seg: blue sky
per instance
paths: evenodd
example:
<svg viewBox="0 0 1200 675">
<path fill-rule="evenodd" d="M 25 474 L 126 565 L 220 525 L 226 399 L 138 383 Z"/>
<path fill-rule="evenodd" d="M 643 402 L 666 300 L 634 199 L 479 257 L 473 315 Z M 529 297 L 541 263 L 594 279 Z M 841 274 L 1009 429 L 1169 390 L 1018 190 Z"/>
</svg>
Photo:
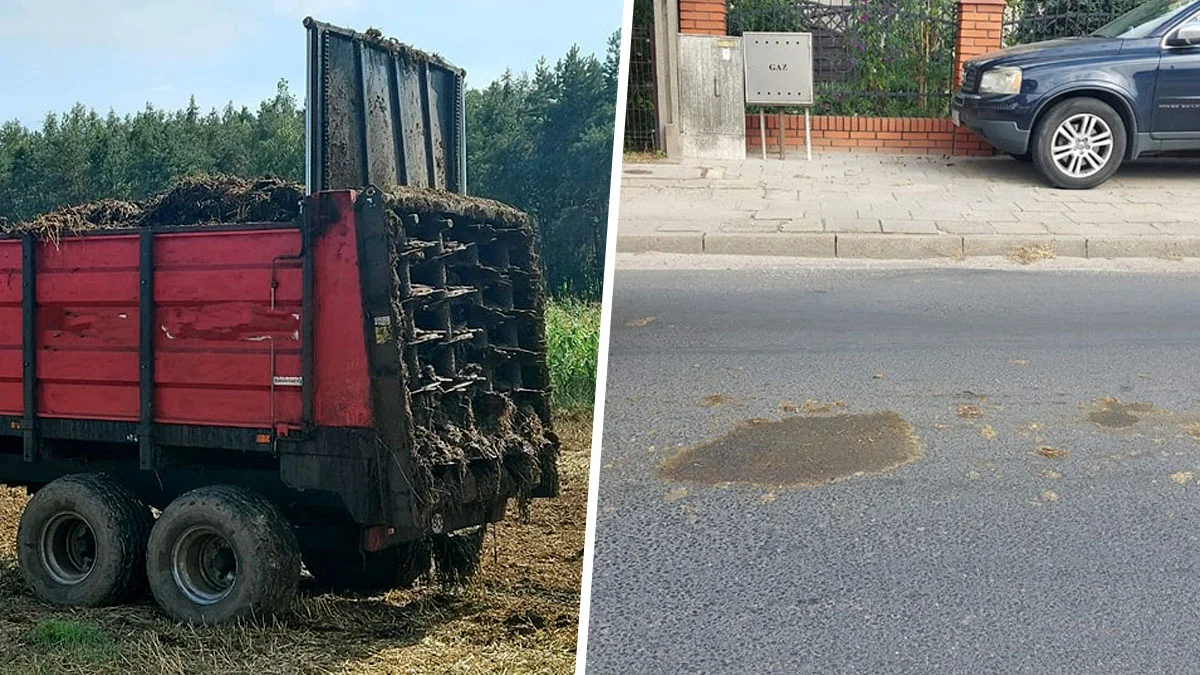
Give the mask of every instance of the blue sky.
<svg viewBox="0 0 1200 675">
<path fill-rule="evenodd" d="M 0 97 L 0 121 L 16 119 L 38 129 L 47 111 L 65 111 L 78 101 L 105 114 L 110 108 L 122 114 L 140 110 L 148 101 L 160 108 L 181 108 L 193 93 L 203 111 L 232 102 L 253 107 L 274 93 L 277 81 L 285 77 L 299 100 L 304 98 L 305 34 L 301 21 L 306 16 L 361 31 L 373 27 L 423 50 L 436 52 L 468 71 L 467 87 L 484 87 L 507 69 L 530 72 L 541 55 L 555 61 L 574 44 L 603 58 L 608 36 L 620 28 L 623 0 L 201 0 L 0 0 L 0 70 L 6 83 Z"/>
</svg>

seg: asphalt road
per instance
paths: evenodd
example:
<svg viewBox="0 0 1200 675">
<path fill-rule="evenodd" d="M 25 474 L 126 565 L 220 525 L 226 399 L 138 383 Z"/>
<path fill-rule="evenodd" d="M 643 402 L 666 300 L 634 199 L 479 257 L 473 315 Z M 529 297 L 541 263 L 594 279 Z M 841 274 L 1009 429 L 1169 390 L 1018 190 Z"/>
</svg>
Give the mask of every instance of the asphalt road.
<svg viewBox="0 0 1200 675">
<path fill-rule="evenodd" d="M 617 270 L 588 652 L 588 673 L 1195 673 L 1200 666 L 1200 439 L 1200 372 L 1200 276 L 1162 262 L 1141 273 L 1070 270 L 859 267 Z M 662 465 L 682 449 L 716 439 L 748 419 L 805 417 L 805 401 L 829 415 L 892 411 L 908 422 L 921 447 L 918 459 L 894 469 L 810 487 L 779 487 L 668 480 Z M 739 475 L 727 452 L 703 473 Z"/>
</svg>

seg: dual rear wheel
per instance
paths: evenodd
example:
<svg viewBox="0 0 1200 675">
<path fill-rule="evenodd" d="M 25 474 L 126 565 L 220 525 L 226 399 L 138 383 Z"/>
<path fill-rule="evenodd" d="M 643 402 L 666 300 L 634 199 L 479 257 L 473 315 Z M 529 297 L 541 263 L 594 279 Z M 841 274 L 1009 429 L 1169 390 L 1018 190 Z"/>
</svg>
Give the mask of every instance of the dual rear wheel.
<svg viewBox="0 0 1200 675">
<path fill-rule="evenodd" d="M 176 498 L 155 520 L 148 506 L 119 482 L 104 474 L 76 474 L 57 479 L 38 491 L 24 509 L 18 531 L 18 557 L 22 575 L 36 595 L 51 603 L 76 606 L 111 605 L 138 598 L 148 588 L 162 609 L 176 619 L 195 624 L 216 624 L 240 618 L 276 613 L 289 607 L 296 595 L 301 569 L 301 552 L 294 529 L 275 504 L 245 488 L 223 485 L 202 487 Z M 413 542 L 373 553 L 361 553 L 356 546 L 307 554 L 304 560 L 319 583 L 335 590 L 380 590 L 409 587 L 436 566 L 440 574 L 456 570 L 468 577 L 482 549 L 483 528 L 467 534 L 439 535 L 428 542 Z"/>
<path fill-rule="evenodd" d="M 35 594 L 50 603 L 78 606 L 103 606 L 134 599 L 148 587 L 161 608 L 174 618 L 196 624 L 212 624 L 286 609 L 295 595 L 300 572 L 300 555 L 294 532 L 277 506 L 248 490 L 232 486 L 210 486 L 191 491 L 173 501 L 155 521 L 147 505 L 113 479 L 103 474 L 78 474 L 57 479 L 39 490 L 26 506 L 18 530 L 18 557 L 22 575 Z"/>
</svg>

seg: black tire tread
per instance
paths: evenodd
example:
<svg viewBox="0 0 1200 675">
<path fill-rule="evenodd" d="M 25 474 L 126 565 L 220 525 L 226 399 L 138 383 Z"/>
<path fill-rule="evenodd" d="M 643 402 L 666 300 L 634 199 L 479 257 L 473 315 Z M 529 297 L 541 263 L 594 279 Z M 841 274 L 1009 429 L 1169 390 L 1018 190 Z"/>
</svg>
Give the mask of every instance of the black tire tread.
<svg viewBox="0 0 1200 675">
<path fill-rule="evenodd" d="M 147 505 L 129 490 L 106 474 L 73 474 L 61 477 L 41 488 L 26 507 L 26 514 L 36 500 L 52 498 L 58 493 L 77 496 L 85 495 L 93 499 L 111 515 L 117 554 L 123 559 L 131 562 L 118 568 L 117 574 L 107 589 L 101 589 L 82 601 L 73 604 L 92 607 L 118 604 L 136 597 L 145 589 L 146 579 L 144 560 L 147 542 L 154 519 Z M 45 600 L 57 602 L 38 590 L 37 582 L 30 576 L 33 572 L 26 563 L 19 566 L 27 584 Z M 27 531 L 27 524 L 23 516 L 18 532 L 19 550 L 23 550 L 32 542 L 27 542 L 27 537 L 37 535 Z"/>
<path fill-rule="evenodd" d="M 152 556 L 157 544 L 156 536 L 168 528 L 176 518 L 184 517 L 200 506 L 213 507 L 224 511 L 237 520 L 238 527 L 252 532 L 251 539 L 257 544 L 251 554 L 259 561 L 278 572 L 266 576 L 265 585 L 255 591 L 253 603 L 210 621 L 203 612 L 187 611 L 192 606 L 176 607 L 174 601 L 163 597 L 163 593 L 153 579 L 154 569 L 151 565 L 151 587 L 161 607 L 174 617 L 193 623 L 220 623 L 228 620 L 281 612 L 289 608 L 295 598 L 299 581 L 300 551 L 294 531 L 280 509 L 271 501 L 247 489 L 231 485 L 213 485 L 195 489 L 179 497 L 167 507 L 151 535 L 150 550 Z"/>
</svg>

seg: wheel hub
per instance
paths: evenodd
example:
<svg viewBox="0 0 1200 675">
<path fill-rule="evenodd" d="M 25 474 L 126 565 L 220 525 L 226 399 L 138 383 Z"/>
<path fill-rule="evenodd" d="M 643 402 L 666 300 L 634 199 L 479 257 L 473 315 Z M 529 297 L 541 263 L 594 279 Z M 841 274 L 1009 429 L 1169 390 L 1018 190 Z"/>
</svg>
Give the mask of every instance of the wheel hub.
<svg viewBox="0 0 1200 675">
<path fill-rule="evenodd" d="M 96 543 L 95 536 L 88 522 L 76 512 L 63 512 L 48 520 L 42 530 L 39 545 L 41 561 L 45 569 L 56 582 L 65 585 L 76 585 L 85 580 L 93 568 L 96 558 Z"/>
<path fill-rule="evenodd" d="M 213 528 L 205 526 L 197 526 L 186 531 L 177 541 L 172 553 L 172 569 L 174 580 L 179 588 L 190 601 L 200 605 L 211 605 L 221 601 L 230 594 L 237 580 L 238 572 L 237 556 L 229 542 Z"/>
<path fill-rule="evenodd" d="M 1082 113 L 1070 117 L 1063 121 L 1054 132 L 1051 143 L 1051 156 L 1058 169 L 1068 176 L 1074 178 L 1087 178 L 1099 172 L 1109 165 L 1112 158 L 1113 142 L 1113 133 L 1107 122 L 1096 114 Z"/>
</svg>

